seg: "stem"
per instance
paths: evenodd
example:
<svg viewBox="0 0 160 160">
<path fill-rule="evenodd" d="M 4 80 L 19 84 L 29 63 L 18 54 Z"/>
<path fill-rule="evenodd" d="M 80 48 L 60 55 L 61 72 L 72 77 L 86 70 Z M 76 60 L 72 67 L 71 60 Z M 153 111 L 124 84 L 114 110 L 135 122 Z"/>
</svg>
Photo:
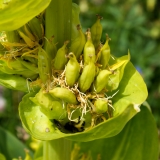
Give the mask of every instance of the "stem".
<svg viewBox="0 0 160 160">
<path fill-rule="evenodd" d="M 44 141 L 43 146 L 43 160 L 70 160 L 71 152 L 71 147 L 72 143 L 71 145 L 72 142 L 66 139 L 60 138 L 62 139 L 58 139 L 50 141 Z"/>
<path fill-rule="evenodd" d="M 59 49 L 64 43 L 67 40 L 71 41 L 71 29 L 72 11 L 72 0 L 52 0 L 49 6 L 46 10 L 45 19 L 45 35 L 48 39 L 49 38 L 53 36 L 54 36 L 54 43 L 57 44 L 57 48 Z"/>
<path fill-rule="evenodd" d="M 54 42 L 57 46 L 57 50 L 58 49 L 63 46 L 64 42 L 67 40 L 71 41 L 71 30 L 72 10 L 72 0 L 52 0 L 49 6 L 46 10 L 45 15 L 45 36 L 48 40 L 49 39 L 54 36 Z M 71 148 L 71 141 L 64 139 L 55 139 L 57 140 L 46 141 L 44 142 L 43 149 L 43 160 L 70 160 Z"/>
</svg>

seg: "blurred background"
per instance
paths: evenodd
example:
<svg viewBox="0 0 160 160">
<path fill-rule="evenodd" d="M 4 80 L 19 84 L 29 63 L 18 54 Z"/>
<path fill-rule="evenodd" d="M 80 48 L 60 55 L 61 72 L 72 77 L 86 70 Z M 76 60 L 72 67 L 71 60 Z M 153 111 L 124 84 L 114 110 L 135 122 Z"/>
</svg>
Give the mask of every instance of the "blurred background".
<svg viewBox="0 0 160 160">
<path fill-rule="evenodd" d="M 96 20 L 96 14 L 100 14 L 103 18 L 101 21 L 103 28 L 103 33 L 102 42 L 105 42 L 105 35 L 107 32 L 111 39 L 110 44 L 111 49 L 111 53 L 117 56 L 122 56 L 128 53 L 129 48 L 131 55 L 131 60 L 143 77 L 148 87 L 149 95 L 147 100 L 152 109 L 153 114 L 158 128 L 160 129 L 160 1 L 158 0 L 117 0 L 73 0 L 73 2 L 77 3 L 80 7 L 81 12 L 80 17 L 82 26 L 84 31 L 91 26 Z M 21 140 L 27 144 L 28 143 L 33 150 L 37 148 L 34 142 L 24 130 L 21 125 L 18 114 L 18 105 L 21 100 L 23 93 L 17 91 L 13 91 L 2 87 L 0 87 L 0 126 L 8 130 Z"/>
</svg>

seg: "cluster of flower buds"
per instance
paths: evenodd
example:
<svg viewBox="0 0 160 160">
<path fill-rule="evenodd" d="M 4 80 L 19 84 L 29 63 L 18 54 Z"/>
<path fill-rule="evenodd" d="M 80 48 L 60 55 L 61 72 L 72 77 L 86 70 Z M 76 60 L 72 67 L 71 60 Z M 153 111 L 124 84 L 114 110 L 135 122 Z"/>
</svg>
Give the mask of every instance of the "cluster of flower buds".
<svg viewBox="0 0 160 160">
<path fill-rule="evenodd" d="M 127 55 L 117 59 L 111 54 L 109 44 L 110 39 L 108 35 L 106 35 L 106 41 L 103 45 L 101 42 L 102 26 L 100 22 L 102 18 L 101 16 L 97 15 L 97 19 L 90 29 L 88 29 L 84 34 L 78 18 L 78 14 L 73 8 L 72 14 L 77 14 L 73 16 L 71 42 L 67 41 L 58 49 L 53 40 L 55 35 L 49 39 L 45 38 L 43 13 L 40 16 L 34 18 L 21 28 L 15 31 L 6 32 L 7 38 L 1 44 L 0 71 L 6 75 L 10 75 L 9 78 L 14 79 L 20 79 L 20 83 L 28 81 L 27 85 L 30 91 L 36 86 L 37 93 L 34 97 L 30 97 L 30 100 L 35 104 L 39 106 L 41 110 L 61 132 L 68 133 L 82 132 L 91 128 L 105 121 L 113 116 L 114 108 L 112 101 L 113 96 L 118 92 L 118 86 L 123 76 L 123 72 L 126 65 L 130 59 L 130 55 Z M 26 90 L 23 85 L 19 90 Z M 112 95 L 108 97 L 108 93 L 112 93 Z"/>
</svg>

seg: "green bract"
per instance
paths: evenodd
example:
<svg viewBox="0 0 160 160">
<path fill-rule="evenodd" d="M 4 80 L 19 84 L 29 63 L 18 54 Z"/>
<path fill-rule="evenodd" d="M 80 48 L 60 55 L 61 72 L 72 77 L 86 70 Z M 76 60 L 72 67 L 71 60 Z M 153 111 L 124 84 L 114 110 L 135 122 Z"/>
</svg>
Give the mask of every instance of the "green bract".
<svg viewBox="0 0 160 160">
<path fill-rule="evenodd" d="M 51 1 L 52 0 L 12 0 L 8 1 L 0 0 L 0 31 L 6 30 L 5 31 L 13 30 L 17 29 L 26 23 L 34 17 L 36 16 L 41 12 L 48 6 Z"/>
<path fill-rule="evenodd" d="M 140 110 L 139 107 L 145 100 L 147 96 L 147 89 L 145 84 L 140 74 L 136 70 L 130 62 L 126 66 L 124 70 L 123 78 L 122 78 L 118 88 L 119 92 L 114 96 L 112 100 L 112 104 L 115 109 L 113 113 L 113 117 L 93 127 L 89 128 L 82 132 L 74 133 L 75 134 L 61 132 L 53 122 L 52 120 L 51 120 L 41 112 L 40 107 L 32 102 L 28 97 L 34 97 L 36 93 L 29 93 L 25 96 L 20 104 L 19 109 L 20 117 L 22 121 L 24 127 L 30 132 L 32 136 L 38 139 L 45 140 L 49 140 L 56 139 L 64 137 L 71 140 L 82 141 L 89 141 L 104 138 L 111 137 L 119 133 L 123 128 L 128 121 Z M 111 96 L 114 94 L 110 92 Z"/>
<path fill-rule="evenodd" d="M 81 143 L 76 144 L 74 148 L 75 151 L 73 155 L 77 154 L 76 150 L 76 146 L 80 148 L 79 152 L 78 157 L 82 156 L 83 154 L 88 155 L 89 153 L 93 160 L 97 160 L 97 157 L 99 154 L 102 160 L 108 159 L 106 160 L 120 160 L 118 159 L 125 160 L 157 160 L 158 158 L 158 134 L 157 129 L 154 118 L 153 117 L 147 107 L 141 106 L 141 112 L 139 113 L 129 121 L 121 132 L 117 135 L 116 136 L 104 139 Z M 76 160 L 76 158 L 72 157 L 72 159 Z"/>
</svg>

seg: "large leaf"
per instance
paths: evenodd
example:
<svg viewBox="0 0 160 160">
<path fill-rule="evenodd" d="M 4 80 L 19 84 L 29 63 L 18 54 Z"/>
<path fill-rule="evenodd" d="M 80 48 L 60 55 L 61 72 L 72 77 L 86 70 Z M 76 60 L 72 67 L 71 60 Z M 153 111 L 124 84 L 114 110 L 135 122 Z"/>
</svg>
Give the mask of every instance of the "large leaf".
<svg viewBox="0 0 160 160">
<path fill-rule="evenodd" d="M 118 93 L 113 98 L 115 102 L 115 104 L 114 106 L 116 109 L 114 113 L 115 115 L 119 113 L 119 109 L 122 109 L 123 105 L 122 104 L 120 108 L 119 105 L 119 104 L 122 99 L 125 99 L 131 102 L 134 106 L 135 110 L 139 111 L 139 104 L 143 104 L 141 103 L 145 101 L 145 100 L 148 95 L 148 92 L 143 80 L 138 71 L 137 72 L 132 64 L 133 63 L 128 63 L 126 66 L 124 75 L 122 79 L 118 88 Z"/>
<path fill-rule="evenodd" d="M 139 74 L 139 72 L 137 72 L 132 64 L 133 63 L 128 63 L 125 68 L 125 72 L 118 89 L 119 90 L 118 94 L 113 98 L 118 99 L 120 98 L 118 97 L 122 97 L 126 99 L 135 104 L 141 104 L 142 100 L 145 100 L 148 95 L 147 89 L 145 84 L 144 86 L 144 82 L 142 78 Z M 142 94 L 137 94 L 140 93 Z"/>
<path fill-rule="evenodd" d="M 120 86 L 119 93 L 114 97 L 113 102 L 113 107 L 115 108 L 115 112 L 113 117 L 98 125 L 83 132 L 80 132 L 72 134 L 67 134 L 63 133 L 57 129 L 53 122 L 48 119 L 40 110 L 40 106 L 37 105 L 32 102 L 29 98 L 29 97 L 33 97 L 36 93 L 30 93 L 25 96 L 20 104 L 19 109 L 20 117 L 22 121 L 24 127 L 30 132 L 32 136 L 38 139 L 45 140 L 50 140 L 65 137 L 68 139 L 78 141 L 91 141 L 97 139 L 110 137 L 114 136 L 120 132 L 124 127 L 129 120 L 139 111 L 139 105 L 143 103 L 145 100 L 147 96 L 147 91 L 146 86 L 142 78 L 138 72 L 136 70 L 131 63 L 129 63 L 124 71 L 124 75 L 121 81 Z M 133 93 L 136 92 L 135 94 Z"/>
<path fill-rule="evenodd" d="M 151 113 L 148 109 L 147 107 L 141 107 L 141 112 L 139 113 L 129 121 L 123 130 L 117 135 L 113 137 L 105 139 L 92 141 L 93 142 L 83 142 L 79 144 L 80 148 L 81 148 L 79 153 L 91 153 L 93 160 L 97 160 L 97 155 L 99 154 L 101 155 L 101 159 L 112 160 L 158 160 L 158 131 L 153 117 Z"/>
<path fill-rule="evenodd" d="M 124 107 L 119 113 L 119 115 L 112 118 L 107 121 L 100 124 L 93 128 L 81 133 L 69 134 L 67 134 L 63 133 L 56 129 L 56 126 L 49 120 L 47 116 L 46 116 L 40 111 L 40 107 L 33 103 L 29 98 L 29 97 L 34 95 L 34 93 L 30 93 L 24 96 L 22 101 L 20 104 L 19 113 L 20 111 L 20 117 L 22 121 L 24 126 L 31 134 L 31 135 L 37 139 L 44 140 L 49 140 L 56 139 L 64 137 L 66 137 L 69 139 L 79 141 L 90 141 L 96 139 L 113 136 L 120 132 L 129 119 L 131 118 L 137 113 L 132 104 L 128 103 L 130 102 L 122 99 L 122 103 Z"/>
<path fill-rule="evenodd" d="M 23 159 L 25 157 L 25 153 L 24 149 L 27 149 L 28 151 L 28 148 L 12 135 L 12 134 L 5 130 L 0 127 L 0 153 L 4 154 L 7 160 L 11 160 L 13 158 L 18 158 L 20 155 Z M 33 156 L 32 152 L 30 150 L 30 154 Z"/>
<path fill-rule="evenodd" d="M 5 0 L 0 0 L 0 31 L 4 30 L 7 31 L 11 30 L 15 30 L 19 28 L 41 12 L 48 6 L 51 1 L 52 0 L 11 0 L 3 1 Z"/>
</svg>

